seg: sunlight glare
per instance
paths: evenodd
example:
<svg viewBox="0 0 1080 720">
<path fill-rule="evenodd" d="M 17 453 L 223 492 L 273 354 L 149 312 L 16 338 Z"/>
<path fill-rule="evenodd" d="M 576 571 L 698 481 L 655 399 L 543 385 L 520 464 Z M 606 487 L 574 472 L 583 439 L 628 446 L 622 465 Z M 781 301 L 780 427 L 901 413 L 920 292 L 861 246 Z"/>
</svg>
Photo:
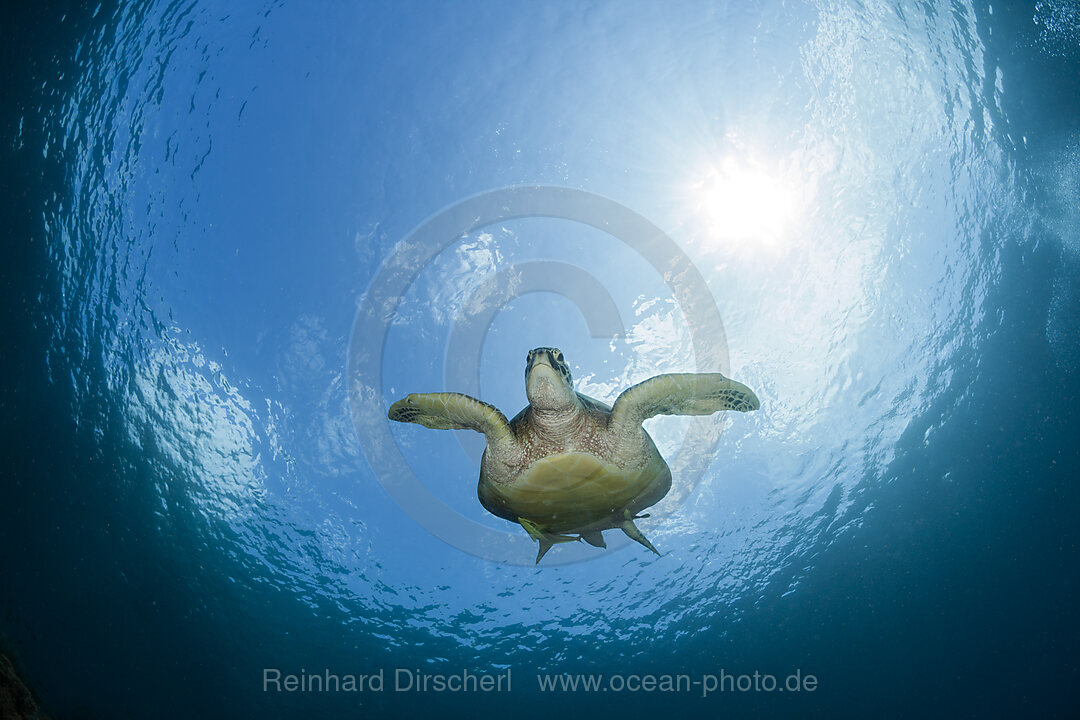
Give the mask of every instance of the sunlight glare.
<svg viewBox="0 0 1080 720">
<path fill-rule="evenodd" d="M 726 158 L 718 165 L 711 166 L 693 187 L 694 208 L 711 240 L 748 246 L 778 247 L 787 237 L 790 224 L 794 214 L 796 194 L 785 183 L 751 163 L 741 163 L 732 158 Z"/>
</svg>

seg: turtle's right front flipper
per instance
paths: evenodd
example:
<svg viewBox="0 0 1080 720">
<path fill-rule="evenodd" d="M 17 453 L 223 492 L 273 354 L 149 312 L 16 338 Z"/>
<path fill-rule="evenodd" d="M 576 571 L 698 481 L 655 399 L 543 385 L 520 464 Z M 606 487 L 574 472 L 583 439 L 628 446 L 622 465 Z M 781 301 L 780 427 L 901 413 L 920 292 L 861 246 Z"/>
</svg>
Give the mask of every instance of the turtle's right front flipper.
<svg viewBox="0 0 1080 720">
<path fill-rule="evenodd" d="M 462 393 L 435 393 L 411 394 L 389 407 L 388 418 L 395 421 L 416 423 L 432 429 L 468 429 L 484 434 L 489 442 L 510 436 L 511 430 L 504 414 L 491 405 Z"/>
<path fill-rule="evenodd" d="M 657 415 L 708 415 L 724 410 L 732 410 L 742 412 L 757 410 L 760 406 L 759 400 L 750 388 L 719 373 L 675 373 L 655 376 L 625 390 L 616 400 L 612 408 L 611 425 L 615 433 L 620 434 L 629 432 L 639 427 L 643 421 Z"/>
</svg>

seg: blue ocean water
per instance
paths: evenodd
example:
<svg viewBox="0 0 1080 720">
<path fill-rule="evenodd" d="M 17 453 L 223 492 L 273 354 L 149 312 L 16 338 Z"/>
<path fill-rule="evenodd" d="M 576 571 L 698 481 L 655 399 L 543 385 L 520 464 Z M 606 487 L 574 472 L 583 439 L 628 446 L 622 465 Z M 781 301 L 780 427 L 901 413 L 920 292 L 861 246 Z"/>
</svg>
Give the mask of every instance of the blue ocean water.
<svg viewBox="0 0 1080 720">
<path fill-rule="evenodd" d="M 999 4 L 818 1 L 738 3 L 171 3 L 67 5 L 6 11 L 5 34 L 3 464 L 0 504 L 0 640 L 52 717 L 382 717 L 435 709 L 452 716 L 510 712 L 696 716 L 1066 715 L 1077 706 L 1078 518 L 1080 339 L 1080 9 L 1074 1 Z M 479 437 L 386 423 L 385 407 L 408 392 L 468 391 L 514 415 L 524 404 L 524 356 L 532 346 L 562 347 L 581 391 L 609 402 L 625 387 L 662 372 L 721 370 L 756 389 L 762 410 L 700 423 L 661 417 L 645 424 L 676 473 L 672 492 L 640 525 L 663 557 L 609 536 L 609 550 L 557 546 L 538 567 L 524 533 L 485 513 L 475 498 Z M 509 692 L 396 691 L 397 674 L 511 674 Z M 264 682 L 267 673 L 386 676 L 382 692 L 280 691 Z M 812 691 L 704 690 L 720 674 L 815 677 Z M 542 676 L 602 675 L 598 691 L 543 691 Z M 686 676 L 688 691 L 628 690 L 647 676 Z"/>
</svg>

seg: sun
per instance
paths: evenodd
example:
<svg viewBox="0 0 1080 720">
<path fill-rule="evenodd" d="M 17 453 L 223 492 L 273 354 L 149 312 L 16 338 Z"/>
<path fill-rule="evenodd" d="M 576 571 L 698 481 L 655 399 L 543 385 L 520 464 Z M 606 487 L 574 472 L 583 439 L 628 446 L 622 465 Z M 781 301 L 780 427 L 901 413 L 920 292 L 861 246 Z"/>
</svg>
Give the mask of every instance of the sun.
<svg viewBox="0 0 1080 720">
<path fill-rule="evenodd" d="M 691 197 L 694 210 L 711 242 L 753 247 L 779 248 L 789 240 L 796 207 L 796 192 L 779 176 L 770 174 L 756 163 L 728 157 L 717 163 L 709 164 L 699 176 L 699 180 L 691 185 Z"/>
</svg>

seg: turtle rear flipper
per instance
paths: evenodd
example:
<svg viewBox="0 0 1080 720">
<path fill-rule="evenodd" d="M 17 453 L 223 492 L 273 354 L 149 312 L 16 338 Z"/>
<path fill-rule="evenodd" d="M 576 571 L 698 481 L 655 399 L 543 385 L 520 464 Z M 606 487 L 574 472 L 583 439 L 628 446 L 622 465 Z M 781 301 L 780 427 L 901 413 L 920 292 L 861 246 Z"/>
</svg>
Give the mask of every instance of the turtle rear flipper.
<svg viewBox="0 0 1080 720">
<path fill-rule="evenodd" d="M 618 526 L 632 539 L 641 544 L 649 550 L 659 556 L 660 554 L 647 538 L 644 536 L 631 519 L 627 519 Z"/>
<path fill-rule="evenodd" d="M 535 562 L 537 565 L 554 544 L 579 541 L 581 537 L 574 537 L 566 535 L 549 533 L 542 530 L 534 523 L 524 518 L 519 518 L 519 522 L 529 535 L 532 538 L 538 541 L 539 545 L 538 553 Z"/>
</svg>

